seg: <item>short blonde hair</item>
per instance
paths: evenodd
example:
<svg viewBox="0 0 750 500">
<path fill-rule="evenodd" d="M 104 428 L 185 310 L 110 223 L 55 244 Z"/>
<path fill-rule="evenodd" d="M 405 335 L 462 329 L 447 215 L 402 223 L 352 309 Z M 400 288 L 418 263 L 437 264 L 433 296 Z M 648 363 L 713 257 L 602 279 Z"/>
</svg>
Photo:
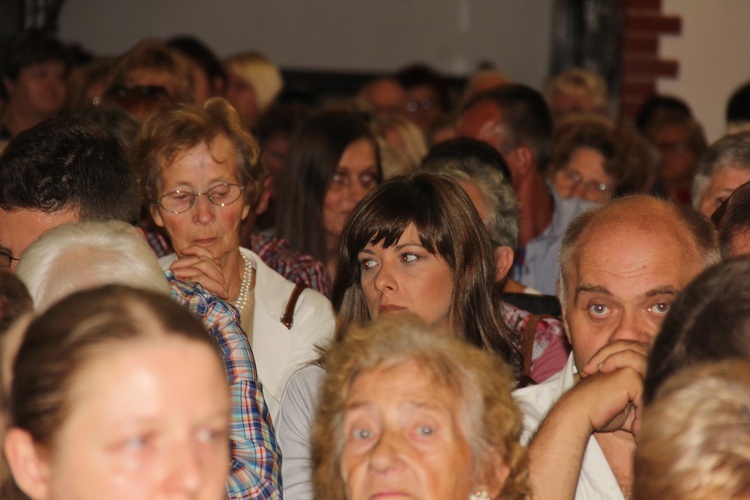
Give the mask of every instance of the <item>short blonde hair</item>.
<svg viewBox="0 0 750 500">
<path fill-rule="evenodd" d="M 124 284 L 168 296 L 170 292 L 168 283 L 155 254 L 144 237 L 132 225 L 119 221 L 88 221 L 72 224 L 64 224 L 48 231 L 28 246 L 23 253 L 16 269 L 16 274 L 25 284 L 33 300 L 35 311 L 41 312 L 63 297 L 80 290 L 110 284 Z"/>
<path fill-rule="evenodd" d="M 245 80 L 252 86 L 256 96 L 256 103 L 260 112 L 265 111 L 276 99 L 283 89 L 283 78 L 279 69 L 272 60 L 260 52 L 253 51 L 234 55 L 226 59 L 225 64 L 228 68 Z"/>
<path fill-rule="evenodd" d="M 403 151 L 403 157 L 408 167 L 404 169 L 403 173 L 417 169 L 428 150 L 426 140 L 423 132 L 416 124 L 407 118 L 400 115 L 390 115 L 383 117 L 377 118 L 373 121 L 372 128 L 374 133 L 377 138 L 381 139 L 387 143 L 386 137 L 389 130 L 395 132 L 400 138 L 404 146 L 396 149 Z M 394 174 L 386 175 L 387 179 Z"/>
<path fill-rule="evenodd" d="M 695 366 L 679 373 L 665 383 L 658 393 L 654 404 L 645 410 L 634 461 L 634 499 L 672 498 L 689 499 L 747 497 L 750 493 L 750 363 L 741 359 Z"/>
<path fill-rule="evenodd" d="M 586 95 L 591 101 L 595 108 L 589 111 L 606 115 L 609 115 L 609 105 L 608 90 L 606 82 L 602 76 L 598 73 L 580 68 L 572 68 L 556 75 L 547 82 L 545 86 L 544 93 L 548 103 L 554 94 L 558 92 L 565 94 L 577 94 Z"/>
<path fill-rule="evenodd" d="M 509 474 L 499 497 L 508 499 L 525 498 L 529 495 L 528 483 L 528 465 L 525 451 L 519 442 L 522 419 L 521 414 L 511 395 L 513 373 L 500 357 L 456 339 L 430 333 L 426 326 L 415 319 L 405 321 L 402 317 L 400 321 L 381 320 L 365 328 L 353 327 L 348 331 L 343 341 L 334 345 L 327 355 L 326 362 L 328 374 L 321 390 L 318 412 L 314 427 L 313 439 L 314 483 L 319 498 L 345 499 L 345 485 L 339 472 L 344 440 L 342 421 L 350 389 L 358 375 L 364 371 L 379 367 L 391 367 L 413 361 L 427 372 L 435 382 L 447 388 L 455 395 L 462 414 L 464 436 L 472 452 L 477 474 L 487 476 L 503 464 L 509 468 Z"/>
</svg>

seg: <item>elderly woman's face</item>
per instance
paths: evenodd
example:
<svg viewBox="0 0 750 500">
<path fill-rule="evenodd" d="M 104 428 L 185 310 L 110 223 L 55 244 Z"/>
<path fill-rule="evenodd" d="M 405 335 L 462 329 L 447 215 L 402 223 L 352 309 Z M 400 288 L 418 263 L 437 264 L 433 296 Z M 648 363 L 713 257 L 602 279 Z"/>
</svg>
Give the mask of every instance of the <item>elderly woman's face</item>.
<svg viewBox="0 0 750 500">
<path fill-rule="evenodd" d="M 200 343 L 172 337 L 165 340 L 137 342 L 108 351 L 81 368 L 71 388 L 72 410 L 57 434 L 48 465 L 50 498 L 107 499 L 158 498 L 174 497 L 218 500 L 225 497 L 225 487 L 229 466 L 229 398 L 223 369 L 210 347 Z"/>
<path fill-rule="evenodd" d="M 607 173 L 604 166 L 606 159 L 602 154 L 593 148 L 585 147 L 579 147 L 572 152 L 567 163 L 553 174 L 552 183 L 559 195 L 564 198 L 576 197 L 600 203 L 606 202 L 611 196 L 616 186 L 615 178 Z"/>
<path fill-rule="evenodd" d="M 475 484 L 473 457 L 462 427 L 461 403 L 447 387 L 437 385 L 430 374 L 412 361 L 388 368 L 378 367 L 362 372 L 353 382 L 346 402 L 344 416 L 344 446 L 342 451 L 340 471 L 350 500 L 381 498 L 461 499 L 468 498 L 473 489 L 483 485 Z"/>
<path fill-rule="evenodd" d="M 414 224 L 410 224 L 396 243 L 388 248 L 383 247 L 382 242 L 376 245 L 370 243 L 357 254 L 360 265 L 360 282 L 372 320 L 382 315 L 410 313 L 417 316 L 431 328 L 447 327 L 453 292 L 453 276 L 448 263 L 438 254 L 430 254 L 420 241 L 418 232 Z"/>
<path fill-rule="evenodd" d="M 219 261 L 239 248 L 239 228 L 242 220 L 246 218 L 249 212 L 249 206 L 244 203 L 246 192 L 235 201 L 224 206 L 213 204 L 206 195 L 196 197 L 193 205 L 189 210 L 178 214 L 170 213 L 160 206 L 156 206 L 152 212 L 157 225 L 164 227 L 169 235 L 175 252 L 181 257 L 185 249 L 192 247 L 201 247 L 209 251 L 215 260 Z M 224 184 L 241 185 L 235 150 L 230 140 L 224 136 L 219 136 L 210 144 L 202 143 L 177 156 L 171 164 L 162 166 L 160 186 L 158 198 L 177 191 L 184 193 L 205 193 Z"/>
</svg>

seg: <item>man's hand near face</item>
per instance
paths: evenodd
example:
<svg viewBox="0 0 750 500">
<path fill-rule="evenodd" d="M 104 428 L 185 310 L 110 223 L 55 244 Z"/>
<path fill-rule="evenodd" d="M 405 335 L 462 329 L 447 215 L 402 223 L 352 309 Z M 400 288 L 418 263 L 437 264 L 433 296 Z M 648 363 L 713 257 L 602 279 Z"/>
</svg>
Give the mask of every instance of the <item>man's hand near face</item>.
<svg viewBox="0 0 750 500">
<path fill-rule="evenodd" d="M 584 452 L 590 437 L 595 433 L 625 432 L 637 434 L 640 421 L 642 388 L 646 365 L 647 345 L 639 342 L 619 340 L 602 347 L 588 362 L 580 373 L 580 378 L 576 385 L 564 394 L 546 417 L 529 446 L 531 477 L 536 498 L 574 498 Z"/>
</svg>

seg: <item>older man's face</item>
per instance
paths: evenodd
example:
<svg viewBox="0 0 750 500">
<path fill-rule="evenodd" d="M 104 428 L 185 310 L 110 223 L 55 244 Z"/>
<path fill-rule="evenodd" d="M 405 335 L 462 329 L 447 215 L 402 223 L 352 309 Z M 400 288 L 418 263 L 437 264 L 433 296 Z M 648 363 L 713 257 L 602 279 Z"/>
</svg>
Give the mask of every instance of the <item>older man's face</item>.
<svg viewBox="0 0 750 500">
<path fill-rule="evenodd" d="M 566 302 L 564 317 L 576 364 L 579 370 L 604 346 L 622 339 L 650 345 L 676 296 L 702 269 L 702 257 L 686 228 L 678 220 L 663 220 L 650 228 L 620 220 L 604 227 L 600 224 L 586 230 L 582 236 L 577 255 L 566 278 L 565 288 Z M 657 220 L 662 214 L 657 211 L 653 216 Z"/>
<path fill-rule="evenodd" d="M 731 166 L 727 166 L 715 172 L 700 200 L 699 209 L 705 216 L 710 217 L 716 210 L 738 187 L 747 182 L 750 182 L 750 168 L 736 168 Z"/>
<path fill-rule="evenodd" d="M 0 249 L 9 253 L 14 259 L 18 259 L 27 246 L 48 230 L 65 223 L 79 222 L 80 218 L 77 212 L 71 211 L 45 212 L 37 210 L 23 209 L 11 211 L 0 209 Z M 17 260 L 12 260 L 10 271 L 14 270 Z"/>
</svg>

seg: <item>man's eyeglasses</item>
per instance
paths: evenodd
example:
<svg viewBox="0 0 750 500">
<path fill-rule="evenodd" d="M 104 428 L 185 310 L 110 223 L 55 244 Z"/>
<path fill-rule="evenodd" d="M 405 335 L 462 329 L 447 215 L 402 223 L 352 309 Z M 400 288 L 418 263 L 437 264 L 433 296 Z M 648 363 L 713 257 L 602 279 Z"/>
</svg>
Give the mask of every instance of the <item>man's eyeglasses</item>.
<svg viewBox="0 0 750 500">
<path fill-rule="evenodd" d="M 9 268 L 13 261 L 18 261 L 18 258 L 13 257 L 11 253 L 5 250 L 0 250 L 0 268 Z"/>
<path fill-rule="evenodd" d="M 241 196 L 246 187 L 233 184 L 228 184 L 224 183 L 215 186 L 203 193 L 195 193 L 177 190 L 166 194 L 159 198 L 156 202 L 161 208 L 170 213 L 175 214 L 180 214 L 189 211 L 194 205 L 197 197 L 204 196 L 214 205 L 224 207 L 237 201 Z"/>
</svg>

